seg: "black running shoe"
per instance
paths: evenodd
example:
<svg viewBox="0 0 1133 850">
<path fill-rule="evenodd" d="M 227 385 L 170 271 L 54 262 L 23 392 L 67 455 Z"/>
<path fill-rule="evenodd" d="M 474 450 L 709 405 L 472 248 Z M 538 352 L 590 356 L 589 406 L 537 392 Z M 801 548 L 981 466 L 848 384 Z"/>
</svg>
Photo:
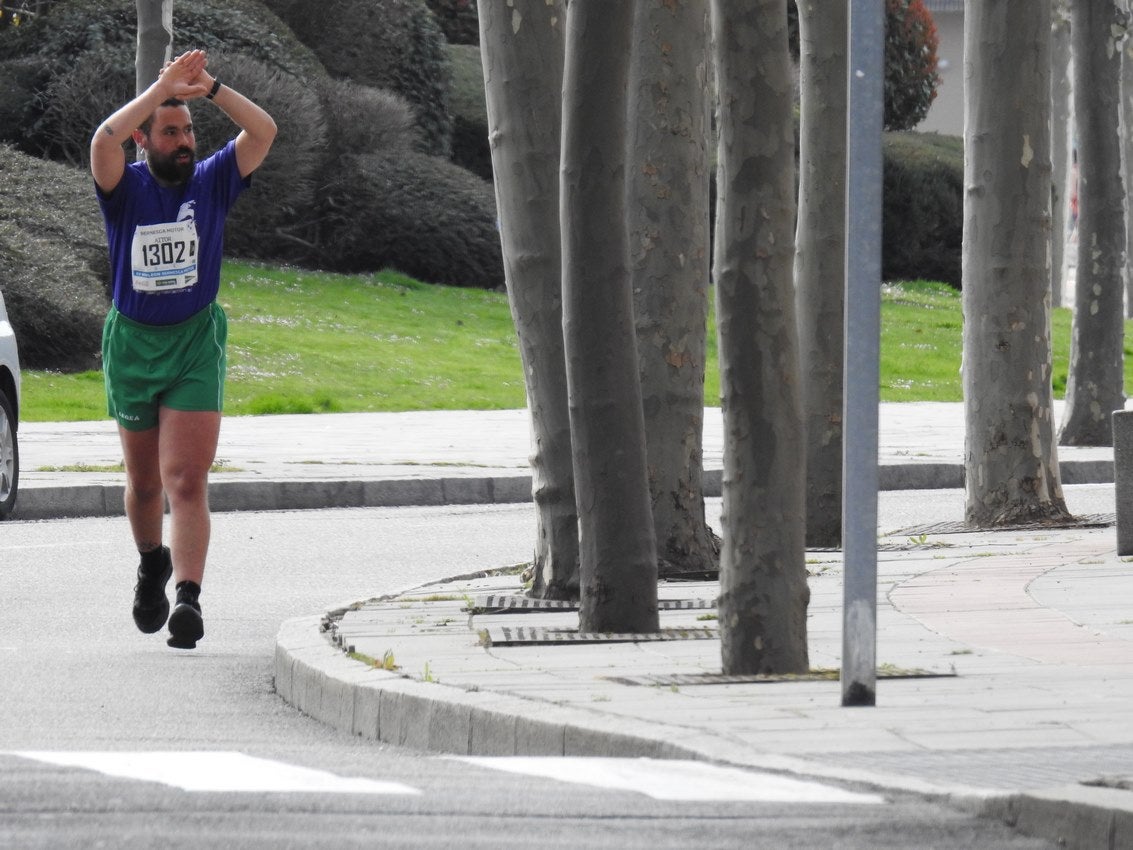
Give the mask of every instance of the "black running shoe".
<svg viewBox="0 0 1133 850">
<path fill-rule="evenodd" d="M 181 649 L 193 649 L 204 634 L 203 620 L 198 599 L 200 588 L 195 582 L 183 581 L 177 584 L 177 603 L 168 619 L 170 635 L 166 643 L 171 647 Z"/>
<path fill-rule="evenodd" d="M 172 574 L 172 566 L 169 549 L 163 546 L 161 552 L 161 558 L 156 568 L 147 571 L 139 564 L 132 612 L 134 620 L 139 630 L 148 634 L 157 632 L 164 626 L 169 615 L 170 606 L 166 594 L 166 585 Z"/>
</svg>

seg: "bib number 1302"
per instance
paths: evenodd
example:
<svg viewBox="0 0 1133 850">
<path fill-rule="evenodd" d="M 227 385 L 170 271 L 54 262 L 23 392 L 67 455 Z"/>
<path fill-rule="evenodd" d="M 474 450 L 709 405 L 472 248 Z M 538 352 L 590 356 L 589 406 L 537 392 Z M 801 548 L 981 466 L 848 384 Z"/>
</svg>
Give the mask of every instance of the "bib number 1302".
<svg viewBox="0 0 1133 850">
<path fill-rule="evenodd" d="M 198 241 L 195 225 L 192 221 L 139 226 L 135 232 L 132 247 L 132 263 L 133 289 L 142 292 L 162 292 L 186 289 L 194 285 L 197 280 Z"/>
</svg>

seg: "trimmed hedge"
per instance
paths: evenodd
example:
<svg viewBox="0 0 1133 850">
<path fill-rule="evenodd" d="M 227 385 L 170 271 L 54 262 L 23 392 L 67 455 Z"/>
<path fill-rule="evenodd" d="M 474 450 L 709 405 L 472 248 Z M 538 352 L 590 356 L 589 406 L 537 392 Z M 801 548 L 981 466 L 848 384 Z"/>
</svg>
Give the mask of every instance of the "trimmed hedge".
<svg viewBox="0 0 1133 850">
<path fill-rule="evenodd" d="M 882 276 L 884 280 L 925 279 L 945 282 L 956 288 L 961 287 L 961 253 L 962 249 L 964 158 L 962 138 L 931 133 L 909 133 L 886 133 L 884 145 Z"/>
<path fill-rule="evenodd" d="M 0 286 L 20 343 L 21 365 L 26 368 L 74 371 L 98 368 L 101 332 L 110 301 L 106 289 L 109 271 L 103 224 L 88 172 L 28 156 L 7 145 L 0 145 Z"/>
<path fill-rule="evenodd" d="M 108 45 L 79 54 L 70 66 L 55 73 L 46 84 L 40 104 L 41 112 L 26 141 L 33 151 L 51 159 L 83 167 L 89 166 L 91 136 L 103 120 L 134 97 L 135 81 L 132 46 Z M 133 156 L 133 145 L 129 144 L 129 156 Z"/>
<path fill-rule="evenodd" d="M 320 264 L 332 270 L 346 272 L 370 271 L 390 267 L 427 282 L 469 287 L 498 288 L 503 286 L 503 266 L 492 185 L 444 159 L 413 152 L 351 156 L 342 162 L 324 195 Z"/>
<path fill-rule="evenodd" d="M 447 40 L 450 45 L 479 45 L 478 17 L 476 0 L 425 0 L 428 6 L 435 16 Z"/>
<path fill-rule="evenodd" d="M 200 0 L 194 3 L 174 3 L 174 53 L 192 47 L 249 55 L 281 71 L 311 79 L 325 74 L 325 70 L 312 52 L 301 43 L 284 23 L 258 0 Z M 136 5 L 134 0 L 69 0 L 51 4 L 45 13 L 18 27 L 0 30 L 0 55 L 7 57 L 38 55 L 58 68 L 69 65 L 82 53 L 107 47 L 136 46 Z"/>
<path fill-rule="evenodd" d="M 449 45 L 447 49 L 453 71 L 452 101 L 453 125 L 452 160 L 486 180 L 493 180 L 493 175 L 488 134 L 486 101 L 481 53 L 478 44 L 465 45 Z"/>
<path fill-rule="evenodd" d="M 325 156 L 328 167 L 332 168 L 346 155 L 416 149 L 421 139 L 412 108 L 404 98 L 390 91 L 374 88 L 349 81 L 326 78 L 316 86 L 328 129 Z"/>
<path fill-rule="evenodd" d="M 243 55 L 213 56 L 209 58 L 219 77 L 263 107 L 275 120 L 279 130 L 268 158 L 253 174 L 251 187 L 242 195 L 229 213 L 225 234 L 225 252 L 230 255 L 277 261 L 296 260 L 309 253 L 306 222 L 316 204 L 326 153 L 328 131 L 316 89 L 293 76 L 280 73 L 254 59 Z M 238 129 L 223 111 L 200 99 L 190 104 L 201 158 L 236 136 Z"/>
<path fill-rule="evenodd" d="M 36 18 L 34 22 L 0 32 L 0 55 L 16 57 L 0 63 L 0 86 L 14 83 L 5 98 L 0 98 L 0 125 L 4 140 L 16 143 L 25 151 L 74 163 L 87 161 L 90 136 L 98 122 L 133 96 L 136 43 L 136 8 L 133 0 L 71 0 L 53 5 L 50 13 Z M 249 55 L 274 71 L 311 81 L 327 75 L 317 59 L 266 6 L 254 0 L 204 0 L 191 4 L 174 4 L 174 52 L 200 45 L 215 55 Z M 220 65 L 213 64 L 219 76 L 224 76 Z"/>
<path fill-rule="evenodd" d="M 49 74 L 46 61 L 36 56 L 29 56 L 0 60 L 0 141 L 22 146 L 25 129 L 31 126 L 37 119 L 36 92 L 43 89 L 49 79 Z"/>
<path fill-rule="evenodd" d="M 332 76 L 395 92 L 411 103 L 422 132 L 421 151 L 446 157 L 451 153 L 452 122 L 449 113 L 449 94 L 451 74 L 446 53 L 444 36 L 436 20 L 422 0 L 324 0 L 313 14 L 312 4 L 303 0 L 267 0 L 268 4 L 316 54 Z"/>
</svg>

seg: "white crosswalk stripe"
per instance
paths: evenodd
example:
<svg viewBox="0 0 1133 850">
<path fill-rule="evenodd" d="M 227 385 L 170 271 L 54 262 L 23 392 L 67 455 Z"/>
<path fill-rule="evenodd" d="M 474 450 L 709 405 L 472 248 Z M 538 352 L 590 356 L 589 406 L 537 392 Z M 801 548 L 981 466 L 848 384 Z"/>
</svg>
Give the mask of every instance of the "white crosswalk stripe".
<svg viewBox="0 0 1133 850">
<path fill-rule="evenodd" d="M 604 788 L 638 792 L 659 800 L 686 801 L 742 801 L 755 802 L 881 804 L 886 801 L 878 795 L 854 792 L 833 786 L 769 773 L 720 766 L 698 761 L 674 760 L 567 757 L 459 757 L 455 760 L 493 769 Z"/>
<path fill-rule="evenodd" d="M 411 795 L 420 794 L 419 790 L 401 783 L 353 777 L 341 777 L 328 772 L 246 755 L 238 752 L 217 751 L 161 752 L 80 752 L 16 751 L 6 754 L 50 764 L 91 770 L 113 777 L 161 783 L 193 792 L 255 792 L 389 794 Z"/>
</svg>

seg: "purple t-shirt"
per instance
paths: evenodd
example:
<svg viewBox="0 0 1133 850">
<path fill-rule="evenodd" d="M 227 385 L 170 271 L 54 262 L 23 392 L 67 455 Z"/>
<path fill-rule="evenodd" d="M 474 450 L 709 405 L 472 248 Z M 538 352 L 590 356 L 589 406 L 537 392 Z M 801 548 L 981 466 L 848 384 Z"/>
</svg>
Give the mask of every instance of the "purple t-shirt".
<svg viewBox="0 0 1133 850">
<path fill-rule="evenodd" d="M 184 186 L 165 188 L 157 182 L 144 162 L 129 163 L 119 184 L 108 194 L 96 190 L 106 225 L 112 276 L 114 305 L 124 316 L 144 324 L 169 325 L 186 320 L 210 304 L 218 295 L 226 215 L 240 193 L 250 185 L 250 179 L 240 177 L 232 140 L 226 146 L 197 164 L 192 177 Z"/>
</svg>

